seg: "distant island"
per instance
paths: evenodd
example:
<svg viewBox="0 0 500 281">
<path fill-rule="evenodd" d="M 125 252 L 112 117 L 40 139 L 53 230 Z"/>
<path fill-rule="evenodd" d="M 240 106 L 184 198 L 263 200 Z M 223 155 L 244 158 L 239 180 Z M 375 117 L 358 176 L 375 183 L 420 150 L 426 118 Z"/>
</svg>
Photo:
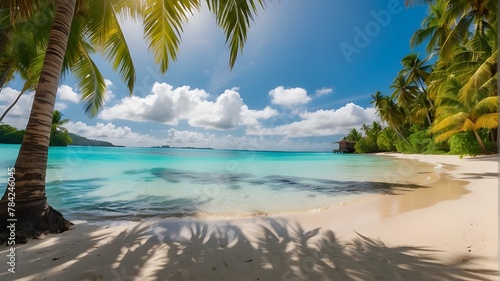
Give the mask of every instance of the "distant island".
<svg viewBox="0 0 500 281">
<path fill-rule="evenodd" d="M 21 144 L 23 139 L 25 130 L 17 130 L 16 128 L 6 124 L 0 124 L 0 144 Z M 88 146 L 116 147 L 124 147 L 122 146 L 117 146 L 109 142 L 90 139 L 83 137 L 73 133 L 67 133 L 71 139 L 69 145 Z M 64 145 L 56 145 L 59 146 L 66 146 Z"/>
<path fill-rule="evenodd" d="M 90 146 L 94 146 L 111 147 L 125 147 L 123 146 L 118 146 L 106 141 L 95 140 L 86 138 L 73 133 L 69 133 L 70 138 L 71 136 L 72 141 L 73 142 L 68 145 Z"/>
<path fill-rule="evenodd" d="M 198 149 L 209 150 L 213 150 L 213 148 L 207 147 L 185 147 L 187 146 L 179 147 L 172 147 L 168 145 L 163 145 L 161 146 L 152 146 L 149 148 L 168 148 L 185 149 Z"/>
</svg>

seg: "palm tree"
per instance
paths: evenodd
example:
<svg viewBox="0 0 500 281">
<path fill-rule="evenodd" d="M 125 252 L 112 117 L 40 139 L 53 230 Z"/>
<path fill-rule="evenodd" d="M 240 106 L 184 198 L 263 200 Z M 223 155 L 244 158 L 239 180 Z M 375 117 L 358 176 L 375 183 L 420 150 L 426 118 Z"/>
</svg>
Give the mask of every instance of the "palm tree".
<svg viewBox="0 0 500 281">
<path fill-rule="evenodd" d="M 433 102 L 431 98 L 428 94 L 426 89 L 427 89 L 426 81 L 431 73 L 431 65 L 425 64 L 429 58 L 422 60 L 419 59 L 419 54 L 413 53 L 404 57 L 401 62 L 403 67 L 399 74 L 405 76 L 409 84 L 413 83 L 417 86 L 418 90 L 424 93 L 429 103 L 430 108 L 428 110 L 428 118 L 432 121 L 434 106 Z"/>
<path fill-rule="evenodd" d="M 123 46 L 117 46 L 121 39 L 119 25 L 110 24 L 120 14 L 141 16 L 143 20 L 146 40 L 150 42 L 150 49 L 155 55 L 162 71 L 167 71 L 169 59 L 175 59 L 179 45 L 183 22 L 187 20 L 188 15 L 200 7 L 200 0 L 161 1 L 157 0 L 134 1 L 68 0 L 54 0 L 56 8 L 42 68 L 24 138 L 15 165 L 16 199 L 16 234 L 25 237 L 31 237 L 43 232 L 59 233 L 70 228 L 71 223 L 48 204 L 45 191 L 45 180 L 50 132 L 54 107 L 59 79 L 64 68 L 66 53 L 92 50 L 92 45 L 101 46 L 108 59 L 112 61 L 115 68 L 119 68 L 122 75 L 128 78 L 128 87 L 133 86 L 134 74 L 130 66 L 131 60 Z M 218 23 L 225 32 L 230 51 L 230 67 L 234 65 L 238 53 L 242 50 L 250 23 L 257 11 L 257 3 L 263 8 L 264 0 L 229 0 L 223 1 L 207 0 L 209 9 L 214 12 Z M 8 188 L 0 201 L 0 226 L 5 232 L 7 219 Z M 97 68 L 92 63 L 90 59 L 84 56 L 79 66 L 76 61 L 76 76 L 88 70 L 96 72 Z M 90 42 L 80 45 L 70 40 L 72 31 L 88 31 L 83 34 Z M 103 104 L 97 99 L 88 98 L 87 109 L 93 114 Z M 30 1 L 10 1 L 10 11 L 24 10 L 18 3 L 25 4 Z M 83 85 L 92 84 L 93 76 L 83 80 Z"/>
<path fill-rule="evenodd" d="M 361 130 L 365 133 L 365 136 L 367 136 L 369 132 L 369 131 L 371 128 L 371 126 L 366 124 L 364 124 L 361 126 Z"/>
<path fill-rule="evenodd" d="M 50 140 L 49 146 L 65 146 L 70 143 L 72 142 L 67 130 L 61 126 L 69 122 L 69 119 L 62 119 L 63 114 L 59 111 L 58 110 L 54 110 L 53 114 L 51 131 Z"/>
<path fill-rule="evenodd" d="M 446 16 L 448 5 L 447 1 L 436 1 L 435 3 L 431 4 L 429 9 L 429 13 L 424 19 L 422 23 L 422 28 L 416 31 L 413 35 L 410 40 L 410 46 L 413 48 L 422 43 L 427 41 L 426 52 L 430 54 L 437 48 L 443 45 L 447 38 L 450 32 L 450 24 L 451 24 Z"/>
<path fill-rule="evenodd" d="M 419 124 L 425 126 L 425 122 L 427 119 L 427 126 L 431 126 L 432 124 L 429 113 L 429 106 L 427 98 L 424 93 L 420 92 L 422 93 L 418 93 L 414 100 L 412 102 L 409 109 L 410 113 L 409 113 L 412 117 L 412 121 L 413 119 L 414 123 Z"/>
<path fill-rule="evenodd" d="M 346 137 L 347 140 L 354 141 L 359 141 L 362 137 L 361 133 L 354 128 L 353 128 Z"/>
<path fill-rule="evenodd" d="M 372 99 L 370 102 L 371 105 L 372 103 L 377 110 L 382 107 L 383 102 L 385 101 L 383 96 L 380 91 L 378 91 L 373 95 L 371 95 Z"/>
<path fill-rule="evenodd" d="M 384 98 L 383 107 L 379 109 L 380 115 L 382 120 L 386 122 L 389 126 L 393 128 L 397 134 L 401 139 L 406 139 L 403 128 L 405 115 L 401 107 L 399 107 L 390 97 L 386 96 Z"/>
<path fill-rule="evenodd" d="M 383 151 L 396 151 L 395 146 L 394 144 L 398 138 L 398 137 L 395 132 L 391 127 L 385 127 L 380 133 L 376 141 L 378 147 Z"/>
<path fill-rule="evenodd" d="M 448 9 L 445 16 L 449 22 L 455 23 L 455 27 L 451 31 L 442 45 L 440 52 L 440 59 L 446 62 L 452 62 L 456 48 L 470 40 L 470 30 L 474 29 L 473 37 L 480 37 L 485 36 L 487 29 L 491 29 L 496 23 L 498 0 L 477 0 L 473 1 L 469 0 L 456 0 L 454 1 L 448 1 Z"/>
<path fill-rule="evenodd" d="M 405 107 L 409 107 L 415 97 L 416 92 L 418 91 L 418 87 L 414 85 L 409 83 L 408 79 L 403 75 L 399 73 L 389 88 L 395 89 L 392 95 L 392 99 L 396 98 L 399 106 Z"/>
<path fill-rule="evenodd" d="M 0 11 L 0 16 L 2 19 L 1 25 L 5 26 L 1 31 L 3 35 L 1 44 L 3 47 L 0 52 L 0 85 L 0 91 L 6 83 L 10 80 L 17 74 L 25 81 L 22 89 L 16 98 L 0 117 L 0 122 L 4 119 L 7 114 L 16 104 L 23 94 L 34 89 L 38 81 L 40 74 L 47 42 L 48 35 L 50 30 L 50 22 L 47 20 L 53 16 L 50 9 L 46 8 L 32 14 L 31 17 L 15 23 L 10 23 L 6 8 Z M 38 32 L 14 32 L 17 30 L 31 30 L 36 24 Z"/>
<path fill-rule="evenodd" d="M 59 110 L 54 110 L 53 114 L 52 123 L 52 128 L 61 128 L 61 126 L 69 122 L 69 119 L 62 119 L 63 115 Z"/>
<path fill-rule="evenodd" d="M 494 129 L 498 128 L 498 105 L 499 101 L 498 96 L 488 96 L 477 100 L 471 103 L 465 103 L 460 100 L 459 93 L 462 85 L 458 78 L 451 76 L 448 81 L 445 92 L 439 98 L 439 105 L 437 113 L 437 118 L 435 124 L 431 127 L 431 132 L 439 134 L 435 139 L 436 142 L 442 142 L 447 140 L 452 136 L 462 132 L 472 131 L 476 138 L 480 147 L 484 154 L 488 153 L 478 132 L 481 129 Z"/>
</svg>

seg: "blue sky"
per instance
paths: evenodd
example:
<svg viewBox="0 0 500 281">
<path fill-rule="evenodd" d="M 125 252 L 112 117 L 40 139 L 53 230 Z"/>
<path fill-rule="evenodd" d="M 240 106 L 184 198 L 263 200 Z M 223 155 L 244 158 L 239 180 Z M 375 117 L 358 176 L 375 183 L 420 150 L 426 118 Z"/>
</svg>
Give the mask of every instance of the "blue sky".
<svg viewBox="0 0 500 281">
<path fill-rule="evenodd" d="M 110 141 L 115 144 L 130 146 L 148 146 L 159 145 L 268 150 L 303 150 L 328 151 L 335 147 L 333 143 L 351 130 L 378 119 L 370 102 L 372 94 L 379 90 L 384 94 L 391 94 L 390 84 L 400 69 L 400 59 L 410 53 L 423 51 L 410 49 L 409 40 L 414 31 L 418 29 L 426 12 L 426 7 L 405 8 L 402 0 L 376 1 L 372 0 L 342 1 L 320 0 L 283 0 L 268 2 L 265 11 L 260 11 L 249 31 L 248 40 L 233 69 L 228 66 L 229 56 L 222 31 L 216 26 L 214 17 L 204 9 L 193 17 L 185 27 L 177 61 L 171 63 L 168 72 L 161 75 L 142 37 L 141 25 L 126 20 L 123 24 L 138 74 L 134 94 L 131 98 L 119 75 L 101 57 L 96 59 L 108 83 L 108 97 L 104 108 L 95 119 L 85 116 L 75 81 L 70 75 L 61 81 L 56 106 L 71 122 L 65 127 L 70 131 L 90 138 Z M 26 126 L 32 98 L 30 94 L 24 96 L 4 121 L 19 128 Z M 14 98 L 20 88 L 19 83 L 13 82 L 3 89 L 0 99 L 0 113 Z"/>
</svg>

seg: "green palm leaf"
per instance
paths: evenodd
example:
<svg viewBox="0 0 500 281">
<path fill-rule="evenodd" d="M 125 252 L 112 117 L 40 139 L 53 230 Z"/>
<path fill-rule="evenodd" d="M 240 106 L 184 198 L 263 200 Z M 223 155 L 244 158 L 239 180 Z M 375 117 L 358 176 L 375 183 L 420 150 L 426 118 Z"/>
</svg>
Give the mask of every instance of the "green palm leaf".
<svg viewBox="0 0 500 281">
<path fill-rule="evenodd" d="M 441 135 L 436 136 L 434 140 L 436 143 L 440 143 L 446 141 L 453 136 L 457 134 L 463 132 L 460 130 L 449 130 L 449 131 L 439 134 Z"/>
<path fill-rule="evenodd" d="M 498 48 L 487 60 L 482 63 L 472 75 L 459 92 L 459 100 L 465 103 L 470 103 L 474 98 L 477 93 L 479 88 L 489 80 L 496 74 L 496 65 L 498 53 Z"/>
<path fill-rule="evenodd" d="M 182 0 L 178 1 L 164 0 L 145 0 L 146 6 L 144 18 L 144 27 L 145 37 L 149 43 L 149 49 L 155 54 L 156 63 L 160 64 L 161 73 L 167 71 L 170 59 L 176 60 L 176 56 L 180 42 L 183 22 L 187 21 L 188 16 L 195 9 L 199 9 L 200 3 L 195 0 Z"/>
<path fill-rule="evenodd" d="M 128 89 L 132 93 L 135 81 L 135 70 L 131 55 L 123 33 L 118 20 L 118 8 L 124 9 L 123 3 L 118 7 L 117 1 L 111 0 L 94 0 L 91 7 L 87 12 L 86 30 L 89 37 L 92 42 L 96 47 L 101 49 L 106 55 L 107 60 L 111 61 L 115 70 L 119 69 L 122 79 L 126 81 Z"/>
<path fill-rule="evenodd" d="M 478 130 L 479 128 L 492 129 L 498 128 L 498 113 L 488 113 L 490 114 L 486 114 L 482 115 L 476 120 L 475 125 L 475 126 Z"/>
<path fill-rule="evenodd" d="M 72 70 L 74 74 L 79 80 L 78 87 L 81 92 L 84 103 L 85 112 L 91 116 L 96 116 L 99 110 L 104 103 L 106 87 L 104 79 L 98 68 L 93 61 L 88 53 L 82 52 L 81 59 L 73 65 Z"/>
<path fill-rule="evenodd" d="M 261 0 L 207 0 L 210 9 L 215 15 L 217 19 L 217 23 L 224 31 L 226 35 L 226 43 L 229 44 L 230 55 L 230 59 L 229 63 L 230 67 L 233 67 L 237 57 L 238 52 L 242 50 L 247 36 L 247 31 L 254 16 L 257 12 L 257 7 L 256 2 L 258 2 L 262 8 L 265 2 Z"/>
<path fill-rule="evenodd" d="M 455 27 L 450 33 L 445 41 L 441 47 L 440 56 L 444 61 L 451 61 L 453 54 L 454 49 L 461 43 L 468 33 L 468 29 L 472 22 L 474 18 L 474 14 L 471 12 L 461 18 Z"/>
<path fill-rule="evenodd" d="M 454 114 L 445 118 L 439 122 L 433 125 L 430 130 L 433 133 L 438 133 L 441 131 L 449 129 L 451 127 L 455 128 L 462 125 L 469 118 L 469 114 L 464 112 L 461 112 Z"/>
</svg>

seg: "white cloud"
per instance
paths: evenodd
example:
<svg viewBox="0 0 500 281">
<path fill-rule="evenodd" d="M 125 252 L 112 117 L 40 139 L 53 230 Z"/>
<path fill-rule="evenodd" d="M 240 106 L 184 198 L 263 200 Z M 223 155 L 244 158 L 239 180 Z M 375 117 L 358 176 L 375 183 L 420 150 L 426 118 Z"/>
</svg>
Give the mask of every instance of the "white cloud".
<svg viewBox="0 0 500 281">
<path fill-rule="evenodd" d="M 118 127 L 111 123 L 104 124 L 99 122 L 92 126 L 79 121 L 75 123 L 71 121 L 64 125 L 64 126 L 68 131 L 90 139 L 109 141 L 115 145 L 136 146 L 147 146 L 158 145 L 162 142 L 149 135 L 146 135 L 133 132 L 132 129 L 126 126 L 122 127 Z"/>
<path fill-rule="evenodd" d="M 115 98 L 115 96 L 111 89 L 114 88 L 112 81 L 105 79 L 104 82 L 105 80 L 106 89 L 105 93 L 105 97 L 103 105 L 104 105 Z"/>
<path fill-rule="evenodd" d="M 208 101 L 209 95 L 204 90 L 196 89 L 192 89 L 188 86 L 179 87 L 174 89 L 172 86 L 165 83 L 154 83 L 151 94 L 143 98 L 135 96 L 124 98 L 117 104 L 111 107 L 107 107 L 99 114 L 99 118 L 107 120 L 120 119 L 141 122 L 151 121 L 158 122 L 170 125 L 177 125 L 180 120 L 186 120 L 192 127 L 201 127 L 207 129 L 225 130 L 248 124 L 254 126 L 259 123 L 258 119 L 264 119 L 272 117 L 276 112 L 268 107 L 263 110 L 249 110 L 244 103 L 236 89 L 227 90 L 214 101 Z"/>
<path fill-rule="evenodd" d="M 293 106 L 307 104 L 311 99 L 307 94 L 306 90 L 301 88 L 293 88 L 285 89 L 282 85 L 268 92 L 272 98 L 271 102 L 274 104 L 286 106 Z"/>
<path fill-rule="evenodd" d="M 80 97 L 77 93 L 73 91 L 72 87 L 71 87 L 67 85 L 62 85 L 58 88 L 57 95 L 57 96 L 62 100 L 71 102 L 76 103 L 80 102 L 81 98 Z"/>
<path fill-rule="evenodd" d="M 365 123 L 371 123 L 379 120 L 376 116 L 374 108 L 368 108 L 364 109 L 361 107 L 352 103 L 349 103 L 343 107 L 336 110 L 320 110 L 313 112 L 304 112 L 299 115 L 302 120 L 282 125 L 272 128 L 253 129 L 251 128 L 247 129 L 246 133 L 250 135 L 281 135 L 291 137 L 328 136 L 333 135 L 346 134 L 350 129 L 359 127 Z"/>
<path fill-rule="evenodd" d="M 57 102 L 56 101 L 55 108 L 53 109 L 61 111 L 62 110 L 66 109 L 67 107 L 67 105 L 65 103 Z"/>
<path fill-rule="evenodd" d="M 315 95 L 315 97 L 317 97 L 330 94 L 331 93 L 333 93 L 333 89 L 324 87 L 323 88 L 316 90 Z"/>
<path fill-rule="evenodd" d="M 243 136 L 241 137 L 229 135 L 224 135 L 218 136 L 208 133 L 202 133 L 184 130 L 182 131 L 174 129 L 170 129 L 168 132 L 168 136 L 164 144 L 167 144 L 173 147 L 179 146 L 208 147 L 218 149 L 254 150 L 298 151 L 329 151 L 332 149 L 332 145 L 331 141 L 311 141 L 300 139 L 293 139 L 286 137 Z"/>
<path fill-rule="evenodd" d="M 33 102 L 34 92 L 30 92 L 22 95 L 14 107 L 10 110 L 2 121 L 3 123 L 8 124 L 15 127 L 19 129 L 24 129 L 28 123 L 29 115 Z M 20 93 L 20 91 L 13 89 L 9 87 L 4 87 L 0 93 L 0 114 L 2 115 L 12 103 L 13 103 Z"/>
</svg>

